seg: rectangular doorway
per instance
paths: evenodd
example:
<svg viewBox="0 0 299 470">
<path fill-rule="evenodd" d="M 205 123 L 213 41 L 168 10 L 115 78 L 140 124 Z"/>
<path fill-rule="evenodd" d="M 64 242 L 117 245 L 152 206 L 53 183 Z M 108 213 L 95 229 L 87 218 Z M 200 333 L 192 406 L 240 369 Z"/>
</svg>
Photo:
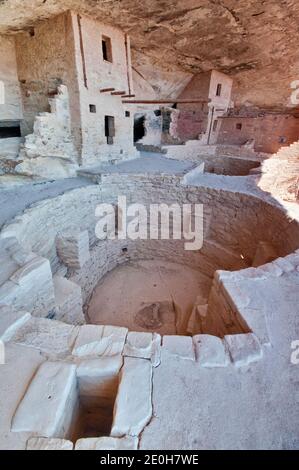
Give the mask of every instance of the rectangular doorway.
<svg viewBox="0 0 299 470">
<path fill-rule="evenodd" d="M 112 116 L 105 116 L 105 135 L 107 139 L 107 144 L 111 145 L 112 144 L 114 143 L 115 131 L 115 118 Z"/>
</svg>

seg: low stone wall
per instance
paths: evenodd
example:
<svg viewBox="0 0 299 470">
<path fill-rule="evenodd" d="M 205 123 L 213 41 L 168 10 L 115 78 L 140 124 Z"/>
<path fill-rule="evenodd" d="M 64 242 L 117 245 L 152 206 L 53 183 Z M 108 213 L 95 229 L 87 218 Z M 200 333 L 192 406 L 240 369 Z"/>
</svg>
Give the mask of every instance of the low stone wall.
<svg viewBox="0 0 299 470">
<path fill-rule="evenodd" d="M 35 318 L 24 312 L 10 312 L 6 310 L 0 317 L 6 316 L 6 324 L 0 323 L 0 336 L 11 356 L 21 354 L 24 365 L 34 362 L 31 369 L 24 373 L 22 368 L 18 377 L 18 389 L 10 399 L 13 405 L 7 412 L 1 431 L 5 432 L 5 437 L 1 436 L 0 447 L 8 440 L 19 449 L 42 450 L 72 450 L 74 446 L 78 450 L 99 450 L 103 449 L 136 450 L 142 433 L 153 417 L 153 370 L 163 364 L 174 360 L 188 367 L 204 369 L 245 367 L 262 359 L 263 350 L 255 334 L 227 336 L 223 339 L 208 335 L 184 336 L 161 336 L 157 334 L 130 332 L 125 328 L 96 325 L 73 326 L 51 320 Z M 4 369 L 4 380 L 10 380 L 15 366 L 15 360 Z M 85 425 L 100 434 L 106 437 L 90 438 L 85 435 Z"/>
<path fill-rule="evenodd" d="M 285 256 L 299 247 L 299 224 L 276 201 L 263 194 L 246 193 L 217 189 L 208 186 L 204 187 L 182 186 L 180 178 L 174 176 L 140 175 L 126 175 L 111 174 L 102 176 L 100 185 L 82 188 L 70 191 L 61 196 L 38 203 L 16 218 L 1 231 L 1 238 L 15 237 L 24 248 L 50 260 L 53 273 L 66 274 L 66 268 L 57 254 L 56 241 L 58 234 L 73 227 L 78 231 L 88 230 L 91 250 L 91 256 L 80 269 L 68 269 L 68 278 L 81 286 L 83 302 L 87 301 L 95 286 L 104 275 L 118 265 L 130 260 L 161 258 L 190 266 L 199 270 L 212 279 L 216 270 L 234 271 L 252 266 L 258 244 L 262 241 L 272 245 L 278 256 Z M 127 203 L 139 202 L 147 206 L 151 203 L 181 204 L 202 203 L 204 210 L 204 241 L 202 249 L 198 251 L 184 251 L 184 240 L 138 240 L 100 241 L 96 239 L 95 232 L 96 219 L 95 208 L 101 202 L 117 203 L 117 195 L 127 196 Z"/>
</svg>

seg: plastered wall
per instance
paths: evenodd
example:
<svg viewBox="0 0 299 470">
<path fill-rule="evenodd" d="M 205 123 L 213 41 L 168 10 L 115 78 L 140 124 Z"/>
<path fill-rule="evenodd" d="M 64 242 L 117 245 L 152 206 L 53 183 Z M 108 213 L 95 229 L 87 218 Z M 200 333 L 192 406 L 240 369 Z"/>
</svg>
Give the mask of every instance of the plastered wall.
<svg viewBox="0 0 299 470">
<path fill-rule="evenodd" d="M 117 91 L 122 91 L 126 94 L 133 92 L 132 85 L 128 38 L 122 32 L 116 28 L 104 25 L 87 17 L 81 17 L 72 12 L 72 19 L 75 39 L 76 63 L 79 84 L 82 130 L 82 162 L 83 166 L 95 165 L 107 160 L 120 160 L 132 158 L 139 156 L 133 145 L 133 113 L 122 104 L 121 96 L 112 96 L 110 92 L 106 93 L 100 93 L 100 89 L 113 88 Z M 105 133 L 105 115 L 115 117 L 115 134 L 113 145 L 108 145 Z M 102 36 L 110 38 L 112 50 L 112 62 L 104 61 L 102 50 Z M 90 113 L 90 105 L 94 105 L 96 112 Z M 129 111 L 130 115 L 126 117 L 126 111 Z M 128 44 L 126 49 L 126 40 Z"/>
<path fill-rule="evenodd" d="M 0 36 L 0 88 L 1 86 L 0 95 L 0 121 L 11 120 L 20 120 L 22 117 L 22 108 L 20 90 L 17 73 L 17 66 L 15 48 L 15 41 L 13 37 Z"/>
</svg>

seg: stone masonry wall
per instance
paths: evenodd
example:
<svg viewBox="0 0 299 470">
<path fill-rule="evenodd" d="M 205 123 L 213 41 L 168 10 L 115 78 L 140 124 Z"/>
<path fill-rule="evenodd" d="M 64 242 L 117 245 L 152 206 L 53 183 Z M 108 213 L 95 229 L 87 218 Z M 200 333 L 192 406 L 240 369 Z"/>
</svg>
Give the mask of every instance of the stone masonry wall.
<svg viewBox="0 0 299 470">
<path fill-rule="evenodd" d="M 242 145 L 253 138 L 255 142 L 254 148 L 257 152 L 274 153 L 278 151 L 283 146 L 287 146 L 299 139 L 299 119 L 289 115 L 279 115 L 269 114 L 261 117 L 227 117 L 221 118 L 221 126 L 219 126 L 219 133 L 217 139 L 217 143 L 222 144 Z M 241 125 L 241 130 L 236 127 Z"/>
<path fill-rule="evenodd" d="M 137 175 L 122 175 L 121 182 L 118 174 L 103 176 L 101 186 L 95 186 L 74 190 L 56 198 L 39 203 L 17 218 L 2 231 L 1 237 L 15 236 L 23 247 L 51 260 L 53 273 L 59 269 L 60 263 L 56 253 L 55 240 L 58 232 L 74 226 L 81 230 L 88 229 L 92 248 L 91 259 L 80 272 L 73 273 L 71 278 L 82 286 L 85 300 L 104 272 L 129 259 L 150 259 L 158 257 L 189 265 L 199 269 L 205 274 L 212 277 L 216 269 L 237 270 L 251 265 L 260 240 L 270 242 L 277 251 L 278 256 L 284 256 L 298 248 L 299 228 L 297 221 L 291 219 L 277 203 L 255 196 L 213 189 L 208 187 L 182 187 L 178 177 L 153 177 Z M 96 239 L 94 230 L 97 220 L 95 216 L 95 207 L 101 202 L 117 203 L 117 195 L 127 195 L 127 203 L 136 202 L 147 204 L 151 203 L 204 203 L 204 244 L 202 250 L 185 252 L 182 241 L 136 241 L 100 242 Z"/>
<path fill-rule="evenodd" d="M 17 68 L 15 48 L 15 42 L 13 37 L 5 37 L 1 36 L 0 39 L 0 81 L 4 90 L 4 103 L 0 102 L 0 120 L 20 120 L 22 117 L 22 107 L 21 102 L 20 89 L 17 74 Z"/>
<path fill-rule="evenodd" d="M 35 117 L 39 112 L 49 112 L 49 99 L 57 93 L 57 87 L 61 84 L 66 85 L 69 92 L 72 133 L 78 151 L 80 149 L 81 133 L 79 92 L 75 59 L 74 34 L 71 14 L 68 12 L 42 23 L 30 32 L 23 33 L 16 35 L 16 46 L 18 74 L 22 89 L 22 96 L 24 112 L 23 131 L 24 135 L 32 133 Z"/>
</svg>

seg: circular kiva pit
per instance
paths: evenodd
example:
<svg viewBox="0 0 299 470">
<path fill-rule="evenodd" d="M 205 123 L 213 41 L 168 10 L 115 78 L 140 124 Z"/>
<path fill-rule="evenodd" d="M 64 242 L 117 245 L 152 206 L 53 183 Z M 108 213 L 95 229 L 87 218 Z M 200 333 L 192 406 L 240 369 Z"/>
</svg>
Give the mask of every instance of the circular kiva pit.
<svg viewBox="0 0 299 470">
<path fill-rule="evenodd" d="M 128 262 L 106 274 L 96 287 L 88 303 L 87 316 L 90 323 L 101 324 L 111 324 L 117 326 L 125 326 L 132 331 L 140 331 L 157 332 L 163 335 L 180 334 L 187 333 L 189 320 L 192 315 L 195 303 L 205 305 L 207 301 L 211 283 L 210 278 L 199 271 L 184 265 L 160 259 L 142 260 Z"/>
<path fill-rule="evenodd" d="M 223 310 L 224 303 L 229 304 L 229 300 L 223 294 L 216 270 L 237 271 L 251 267 L 258 267 L 293 252 L 298 248 L 299 226 L 270 195 L 242 193 L 226 188 L 182 186 L 180 178 L 172 176 L 124 175 L 111 174 L 101 176 L 101 185 L 93 185 L 68 192 L 61 196 L 36 204 L 3 229 L 1 237 L 15 237 L 24 250 L 30 251 L 50 261 L 54 284 L 55 299 L 50 288 L 51 280 L 47 280 L 35 293 L 33 288 L 29 297 L 18 304 L 37 316 L 44 316 L 69 323 L 87 323 L 127 327 L 131 331 L 157 332 L 163 335 L 193 335 L 205 333 L 223 337 L 228 334 L 246 333 L 250 330 L 244 320 L 231 306 Z M 96 207 L 103 202 L 117 205 L 119 194 L 127 197 L 127 204 L 139 202 L 147 207 L 151 204 L 203 204 L 203 247 L 199 250 L 191 251 L 185 250 L 185 240 L 129 240 L 98 240 L 94 232 L 98 220 L 95 214 Z M 77 308 L 82 296 L 81 308 Z M 226 310 L 225 317 L 219 313 Z"/>
</svg>

